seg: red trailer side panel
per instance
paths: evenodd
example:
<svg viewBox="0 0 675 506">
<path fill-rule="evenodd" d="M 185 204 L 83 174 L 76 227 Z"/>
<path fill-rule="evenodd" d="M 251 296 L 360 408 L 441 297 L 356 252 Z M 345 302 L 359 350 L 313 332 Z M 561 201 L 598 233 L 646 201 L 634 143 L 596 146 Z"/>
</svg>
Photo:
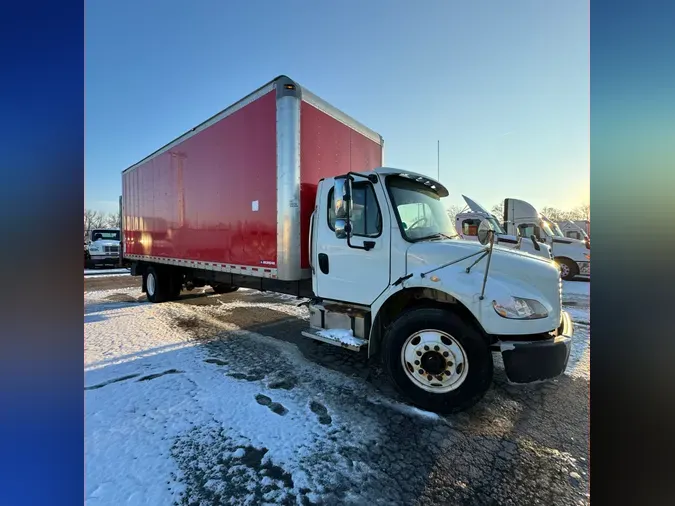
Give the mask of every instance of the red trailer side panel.
<svg viewBox="0 0 675 506">
<path fill-rule="evenodd" d="M 273 268 L 277 258 L 276 153 L 276 98 L 273 90 L 165 151 L 123 174 L 124 194 L 126 254 L 190 260 L 199 263 L 212 263 L 259 267 L 264 264 Z"/>
<path fill-rule="evenodd" d="M 301 186 L 300 190 L 301 224 L 301 269 L 309 269 L 309 253 L 307 247 L 309 236 L 309 220 L 314 207 L 318 182 L 320 179 L 332 177 L 350 172 L 363 172 L 372 170 L 382 165 L 382 144 L 366 137 L 349 126 L 304 101 L 301 104 Z"/>
</svg>

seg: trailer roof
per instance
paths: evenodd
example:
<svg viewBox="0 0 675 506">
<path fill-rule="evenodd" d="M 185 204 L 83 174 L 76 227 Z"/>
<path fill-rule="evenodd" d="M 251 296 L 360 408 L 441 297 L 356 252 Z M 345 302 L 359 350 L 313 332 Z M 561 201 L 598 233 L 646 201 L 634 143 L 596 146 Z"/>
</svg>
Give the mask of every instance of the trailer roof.
<svg viewBox="0 0 675 506">
<path fill-rule="evenodd" d="M 122 171 L 123 174 L 165 152 L 196 134 L 235 112 L 275 89 L 277 82 L 282 81 L 286 84 L 293 83 L 300 91 L 301 99 L 362 134 L 366 137 L 382 145 L 383 137 L 328 103 L 286 76 L 280 75 L 246 96 L 183 134 L 134 164 Z"/>
</svg>

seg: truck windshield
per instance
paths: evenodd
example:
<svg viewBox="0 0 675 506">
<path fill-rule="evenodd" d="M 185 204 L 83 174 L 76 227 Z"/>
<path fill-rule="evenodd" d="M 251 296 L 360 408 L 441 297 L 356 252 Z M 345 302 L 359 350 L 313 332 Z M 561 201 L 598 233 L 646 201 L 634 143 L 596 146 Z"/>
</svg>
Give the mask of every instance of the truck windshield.
<svg viewBox="0 0 675 506">
<path fill-rule="evenodd" d="M 92 241 L 101 240 L 107 240 L 120 241 L 120 231 L 116 230 L 94 230 L 91 235 Z"/>
<path fill-rule="evenodd" d="M 491 216 L 485 219 L 493 226 L 496 235 L 506 235 L 506 233 L 498 221 L 494 216 Z"/>
<path fill-rule="evenodd" d="M 541 223 L 543 228 L 547 235 L 553 237 L 557 237 L 564 238 L 564 235 L 557 224 L 551 222 L 546 219 L 542 218 Z"/>
<path fill-rule="evenodd" d="M 387 186 L 397 214 L 401 232 L 405 239 L 412 242 L 434 238 L 457 238 L 458 236 L 437 193 L 433 190 L 421 183 L 397 176 L 389 176 L 387 180 Z"/>
</svg>

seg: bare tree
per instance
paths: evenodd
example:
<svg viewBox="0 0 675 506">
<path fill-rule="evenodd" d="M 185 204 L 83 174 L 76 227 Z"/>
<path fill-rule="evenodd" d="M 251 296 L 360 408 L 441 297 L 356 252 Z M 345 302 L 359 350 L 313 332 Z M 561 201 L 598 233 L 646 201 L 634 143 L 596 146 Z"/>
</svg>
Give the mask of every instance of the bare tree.
<svg viewBox="0 0 675 506">
<path fill-rule="evenodd" d="M 461 213 L 464 208 L 463 206 L 457 205 L 452 205 L 447 208 L 447 213 L 453 225 L 454 225 L 456 220 L 456 216 Z"/>
<path fill-rule="evenodd" d="M 571 212 L 569 211 L 562 210 L 549 206 L 545 206 L 547 207 L 542 208 L 541 213 L 549 219 L 555 222 L 560 222 L 565 221 L 571 218 Z"/>
<path fill-rule="evenodd" d="M 111 228 L 118 228 L 120 225 L 120 216 L 119 212 L 115 212 L 117 213 L 110 213 L 109 215 L 105 216 L 104 223 L 106 227 Z"/>
<path fill-rule="evenodd" d="M 84 231 L 85 235 L 91 230 L 95 228 L 99 228 L 104 226 L 105 220 L 104 214 L 98 211 L 88 209 L 84 211 Z"/>
<path fill-rule="evenodd" d="M 590 221 L 590 204 L 584 204 L 577 207 L 570 211 L 570 218 L 568 219 L 575 220 L 585 220 Z"/>
<path fill-rule="evenodd" d="M 493 206 L 491 210 L 492 215 L 493 214 L 500 220 L 502 219 L 504 212 L 504 206 L 503 202 L 500 202 L 500 203 Z"/>
</svg>

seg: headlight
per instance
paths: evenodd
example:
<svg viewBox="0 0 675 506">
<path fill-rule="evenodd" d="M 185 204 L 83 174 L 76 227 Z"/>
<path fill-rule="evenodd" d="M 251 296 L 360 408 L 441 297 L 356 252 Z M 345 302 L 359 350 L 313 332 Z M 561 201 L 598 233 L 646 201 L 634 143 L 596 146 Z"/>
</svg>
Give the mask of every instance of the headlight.
<svg viewBox="0 0 675 506">
<path fill-rule="evenodd" d="M 544 306 L 539 302 L 535 300 L 515 297 L 511 297 L 502 301 L 493 300 L 493 308 L 502 317 L 510 319 L 538 319 L 547 317 L 548 313 Z"/>
<path fill-rule="evenodd" d="M 99 248 L 95 246 L 90 246 L 89 249 L 89 251 L 93 251 L 95 252 L 99 250 Z"/>
</svg>

